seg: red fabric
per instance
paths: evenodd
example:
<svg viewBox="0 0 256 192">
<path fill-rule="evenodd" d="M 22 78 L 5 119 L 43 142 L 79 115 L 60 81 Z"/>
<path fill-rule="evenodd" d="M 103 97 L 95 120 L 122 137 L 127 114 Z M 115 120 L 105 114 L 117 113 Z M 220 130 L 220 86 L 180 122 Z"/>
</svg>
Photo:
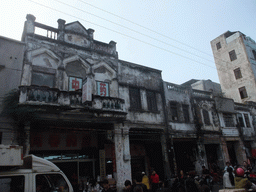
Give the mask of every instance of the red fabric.
<svg viewBox="0 0 256 192">
<path fill-rule="evenodd" d="M 151 182 L 154 183 L 159 183 L 159 177 L 156 173 L 155 175 L 151 175 Z"/>
<path fill-rule="evenodd" d="M 256 178 L 256 175 L 254 174 L 250 174 L 249 177 L 254 178 Z"/>
<path fill-rule="evenodd" d="M 251 153 L 252 151 L 252 156 L 255 160 L 256 158 L 256 149 L 252 149 Z"/>
</svg>

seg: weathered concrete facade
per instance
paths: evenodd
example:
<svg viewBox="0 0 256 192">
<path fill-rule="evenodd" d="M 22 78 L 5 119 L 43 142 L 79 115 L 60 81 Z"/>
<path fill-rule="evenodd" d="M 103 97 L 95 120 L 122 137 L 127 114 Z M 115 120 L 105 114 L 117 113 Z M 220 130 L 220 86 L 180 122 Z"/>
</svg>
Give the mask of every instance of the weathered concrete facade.
<svg viewBox="0 0 256 192">
<path fill-rule="evenodd" d="M 166 139 L 166 126 L 161 71 L 117 59 L 116 42 L 105 43 L 94 40 L 93 36 L 94 30 L 85 28 L 78 22 L 66 24 L 64 20 L 58 19 L 58 29 L 38 23 L 33 15 L 27 15 L 22 40 L 27 45 L 24 54 L 19 102 L 20 108 L 28 107 L 34 110 L 34 116 L 26 124 L 24 128 L 26 137 L 24 144 L 24 154 L 32 153 L 50 160 L 58 165 L 70 178 L 72 173 L 68 173 L 67 167 L 71 168 L 78 177 L 77 183 L 90 177 L 100 176 L 102 179 L 108 175 L 112 175 L 116 181 L 116 187 L 119 192 L 122 188 L 125 180 L 131 180 L 134 174 L 144 171 L 149 174 L 153 168 L 159 173 L 161 181 L 170 176 Z M 45 31 L 45 36 L 35 33 L 37 27 Z"/>
<path fill-rule="evenodd" d="M 208 91 L 203 90 L 205 87 L 196 86 L 198 89 L 193 89 L 187 85 L 196 83 L 194 79 L 189 82 L 183 84 L 187 86 L 176 85 L 168 82 L 164 82 L 164 89 L 165 95 L 168 126 L 168 148 L 170 165 L 173 171 L 177 173 L 180 170 L 187 171 L 195 171 L 200 174 L 203 165 L 209 168 L 215 163 L 221 168 L 223 169 L 225 165 L 225 162 L 230 161 L 234 164 L 241 164 L 246 160 L 252 160 L 252 150 L 254 142 L 255 130 L 254 132 L 253 120 L 256 116 L 253 112 L 253 105 L 248 105 L 235 103 L 232 99 L 225 98 L 220 95 L 219 89 Z"/>
<path fill-rule="evenodd" d="M 1 59 L 0 64 L 0 83 L 1 81 L 0 88 L 0 113 L 2 112 L 3 108 L 3 100 L 5 96 L 10 91 L 14 89 L 18 89 L 19 84 L 20 85 L 22 70 L 24 52 L 25 48 L 25 44 L 21 42 L 4 37 L 0 37 L 0 55 Z M 7 117 L 0 114 L 0 140 L 0 144 L 11 145 L 18 144 L 17 139 L 17 132 L 15 131 L 13 122 Z"/>
<path fill-rule="evenodd" d="M 250 101 L 256 101 L 256 83 L 255 79 L 256 75 L 256 66 L 255 68 L 256 60 L 256 45 L 255 41 L 238 31 L 234 32 L 227 31 L 227 32 L 223 34 L 211 41 L 211 45 L 217 69 L 222 91 L 226 97 L 231 98 L 236 102 L 242 103 Z"/>
</svg>

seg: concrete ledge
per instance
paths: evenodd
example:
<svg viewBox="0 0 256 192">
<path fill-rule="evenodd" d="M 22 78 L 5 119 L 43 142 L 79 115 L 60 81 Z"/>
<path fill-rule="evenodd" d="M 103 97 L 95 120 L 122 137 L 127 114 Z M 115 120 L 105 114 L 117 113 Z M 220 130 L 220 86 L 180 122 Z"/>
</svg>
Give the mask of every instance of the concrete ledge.
<svg viewBox="0 0 256 192">
<path fill-rule="evenodd" d="M 244 189 L 221 189 L 223 190 L 219 190 L 219 192 L 246 192 L 246 190 Z"/>
</svg>

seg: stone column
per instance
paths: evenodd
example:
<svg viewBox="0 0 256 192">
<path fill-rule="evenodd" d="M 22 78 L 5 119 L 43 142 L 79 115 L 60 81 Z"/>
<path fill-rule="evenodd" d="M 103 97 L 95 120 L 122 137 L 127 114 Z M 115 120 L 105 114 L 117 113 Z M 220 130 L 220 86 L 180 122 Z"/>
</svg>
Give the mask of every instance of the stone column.
<svg viewBox="0 0 256 192">
<path fill-rule="evenodd" d="M 31 14 L 27 14 L 26 18 L 27 20 L 25 24 L 26 29 L 24 30 L 26 30 L 26 34 L 34 34 L 35 30 L 35 26 L 34 23 L 36 18 L 35 16 Z"/>
<path fill-rule="evenodd" d="M 201 174 L 202 170 L 202 166 L 206 166 L 204 167 L 208 168 L 207 161 L 206 153 L 205 148 L 205 147 L 202 141 L 201 141 L 197 142 L 197 144 L 198 152 L 196 161 L 195 165 L 195 169 L 198 174 Z"/>
<path fill-rule="evenodd" d="M 114 127 L 115 134 L 114 137 L 115 146 L 116 164 L 116 183 L 117 191 L 120 192 L 121 192 L 124 186 L 125 179 L 126 180 L 130 180 L 131 182 L 131 159 L 130 152 L 129 133 L 129 128 L 121 126 L 123 125 L 121 124 L 115 124 Z"/>
<path fill-rule="evenodd" d="M 222 150 L 224 165 L 225 163 L 230 161 L 228 150 L 227 145 L 225 140 L 226 139 L 222 137 L 220 138 L 221 142 L 220 145 L 221 143 L 221 150 Z"/>
<path fill-rule="evenodd" d="M 57 23 L 58 21 L 58 31 L 59 29 L 57 40 L 64 41 L 64 37 L 65 31 L 64 32 L 65 28 L 65 25 L 66 21 L 61 19 L 58 19 Z"/>
<path fill-rule="evenodd" d="M 163 160 L 165 175 L 166 179 L 169 179 L 167 180 L 171 179 L 171 174 L 169 161 L 168 157 L 166 137 L 165 133 L 162 133 L 161 136 L 161 144 L 162 148 Z"/>
<path fill-rule="evenodd" d="M 30 125 L 31 124 L 27 123 L 24 128 L 24 137 L 23 152 L 24 156 L 27 156 L 29 154 L 30 148 Z"/>
</svg>

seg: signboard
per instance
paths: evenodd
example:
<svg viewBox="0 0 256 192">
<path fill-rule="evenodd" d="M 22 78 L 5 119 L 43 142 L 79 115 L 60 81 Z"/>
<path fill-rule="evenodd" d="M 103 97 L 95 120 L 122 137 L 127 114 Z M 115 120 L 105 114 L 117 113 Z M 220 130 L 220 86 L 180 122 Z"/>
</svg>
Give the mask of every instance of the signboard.
<svg viewBox="0 0 256 192">
<path fill-rule="evenodd" d="M 99 150 L 99 156 L 100 170 L 100 174 L 101 178 L 105 178 L 106 173 L 105 162 L 105 150 Z"/>
<path fill-rule="evenodd" d="M 73 77 L 69 77 L 69 91 L 75 91 L 79 89 L 82 89 L 82 79 L 80 78 Z"/>
<path fill-rule="evenodd" d="M 108 97 L 109 95 L 109 83 L 103 82 L 99 82 L 98 80 L 97 85 L 97 95 Z"/>
<path fill-rule="evenodd" d="M 86 101 L 92 101 L 92 82 L 91 78 L 87 78 L 83 83 L 82 94 L 82 103 L 84 103 Z"/>
</svg>

